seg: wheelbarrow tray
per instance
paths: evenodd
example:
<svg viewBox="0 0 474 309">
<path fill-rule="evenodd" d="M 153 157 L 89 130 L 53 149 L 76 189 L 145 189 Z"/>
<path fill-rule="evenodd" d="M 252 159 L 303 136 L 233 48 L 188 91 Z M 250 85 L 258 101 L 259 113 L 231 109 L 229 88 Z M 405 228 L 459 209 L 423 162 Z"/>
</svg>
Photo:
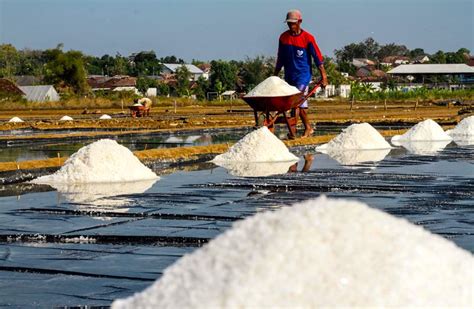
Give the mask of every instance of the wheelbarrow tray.
<svg viewBox="0 0 474 309">
<path fill-rule="evenodd" d="M 272 97 L 266 96 L 243 97 L 243 100 L 255 111 L 268 112 L 272 111 L 281 112 L 285 112 L 300 105 L 304 102 L 304 94 L 300 92 L 292 95 L 284 96 L 276 96 Z"/>
</svg>

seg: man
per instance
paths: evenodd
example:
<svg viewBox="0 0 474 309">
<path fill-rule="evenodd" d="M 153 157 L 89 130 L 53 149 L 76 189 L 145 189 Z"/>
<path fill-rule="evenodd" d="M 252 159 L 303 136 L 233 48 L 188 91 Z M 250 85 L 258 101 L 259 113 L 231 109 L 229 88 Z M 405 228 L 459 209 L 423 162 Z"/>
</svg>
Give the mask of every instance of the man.
<svg viewBox="0 0 474 309">
<path fill-rule="evenodd" d="M 312 76 L 312 65 L 311 58 L 313 59 L 320 73 L 321 77 L 320 83 L 323 88 L 328 85 L 327 77 L 323 63 L 323 58 L 318 46 L 313 36 L 308 32 L 301 28 L 302 16 L 300 10 L 291 10 L 287 13 L 285 22 L 287 23 L 289 30 L 281 34 L 279 40 L 278 55 L 274 75 L 278 75 L 283 66 L 286 80 L 290 85 L 296 86 L 301 91 L 307 93 L 309 84 Z M 300 116 L 305 128 L 304 133 L 302 137 L 307 137 L 314 133 L 309 121 L 307 111 L 309 102 L 305 101 L 300 107 Z M 291 139 L 295 136 L 289 136 Z"/>
</svg>

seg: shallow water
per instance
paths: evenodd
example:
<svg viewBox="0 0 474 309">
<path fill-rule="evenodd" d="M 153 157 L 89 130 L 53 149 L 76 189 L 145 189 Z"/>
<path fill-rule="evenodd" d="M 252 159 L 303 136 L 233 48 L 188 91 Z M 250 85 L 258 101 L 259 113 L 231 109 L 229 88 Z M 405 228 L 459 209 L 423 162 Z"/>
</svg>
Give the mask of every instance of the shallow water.
<svg viewBox="0 0 474 309">
<path fill-rule="evenodd" d="M 270 211 L 292 203 L 325 194 L 329 196 L 360 200 L 371 206 L 406 219 L 448 239 L 474 253 L 474 204 L 474 147 L 451 144 L 435 153 L 419 155 L 402 148 L 393 149 L 387 153 L 351 154 L 334 158 L 311 151 L 299 150 L 300 162 L 284 169 L 270 165 L 256 169 L 234 167 L 231 171 L 208 163 L 187 167 L 188 171 L 180 170 L 168 175 L 161 175 L 160 181 L 116 185 L 103 188 L 78 186 L 60 188 L 58 192 L 47 186 L 2 186 L 0 201 L 0 305 L 41 306 L 109 305 L 113 299 L 128 296 L 145 288 L 161 275 L 164 269 L 184 254 L 190 252 L 229 228 L 233 222 L 261 211 Z M 284 173 L 261 178 L 254 172 L 262 170 Z M 231 175 L 237 170 L 242 176 L 252 170 L 248 177 Z M 378 162 L 366 162 L 368 157 Z"/>
</svg>

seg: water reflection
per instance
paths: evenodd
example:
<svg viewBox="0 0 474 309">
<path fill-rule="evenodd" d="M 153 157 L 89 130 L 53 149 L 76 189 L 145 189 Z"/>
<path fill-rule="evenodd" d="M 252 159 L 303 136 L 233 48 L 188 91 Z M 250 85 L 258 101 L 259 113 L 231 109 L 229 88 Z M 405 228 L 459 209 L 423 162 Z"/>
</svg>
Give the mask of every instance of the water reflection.
<svg viewBox="0 0 474 309">
<path fill-rule="evenodd" d="M 130 209 L 126 206 L 130 205 L 131 200 L 127 198 L 115 198 L 120 195 L 138 194 L 143 193 L 152 187 L 153 185 L 159 179 L 152 179 L 154 180 L 149 180 L 130 182 L 108 183 L 94 183 L 72 184 L 63 184 L 59 183 L 49 184 L 57 190 L 61 197 L 70 202 L 78 204 L 76 208 L 83 210 L 109 212 L 126 212 Z"/>
<path fill-rule="evenodd" d="M 396 146 L 401 146 L 405 148 L 410 153 L 418 155 L 432 155 L 437 153 L 443 150 L 447 145 L 451 143 L 451 141 L 396 141 L 392 141 L 392 144 Z"/>
<path fill-rule="evenodd" d="M 262 177 L 287 173 L 291 167 L 298 161 L 287 161 L 285 162 L 225 162 L 215 162 L 215 164 L 224 168 L 228 170 L 228 173 L 234 176 L 245 177 Z"/>
<path fill-rule="evenodd" d="M 454 137 L 454 141 L 457 145 L 462 146 L 470 146 L 474 145 L 474 136 L 468 136 L 464 137 Z"/>
<path fill-rule="evenodd" d="M 390 153 L 391 149 L 364 150 L 349 150 L 333 149 L 329 149 L 322 152 L 328 155 L 342 165 L 348 166 L 357 164 L 361 163 L 372 162 L 377 162 L 381 161 Z"/>
</svg>

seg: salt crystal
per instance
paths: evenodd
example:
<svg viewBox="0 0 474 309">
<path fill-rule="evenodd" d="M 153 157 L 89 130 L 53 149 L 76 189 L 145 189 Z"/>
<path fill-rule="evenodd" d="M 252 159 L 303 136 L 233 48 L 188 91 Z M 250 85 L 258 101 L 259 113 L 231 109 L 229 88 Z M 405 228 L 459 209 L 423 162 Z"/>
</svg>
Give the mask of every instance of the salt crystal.
<svg viewBox="0 0 474 309">
<path fill-rule="evenodd" d="M 71 117 L 66 115 L 64 116 L 59 120 L 62 121 L 71 121 L 74 119 Z"/>
<path fill-rule="evenodd" d="M 112 119 L 112 117 L 106 114 L 102 115 L 99 119 L 104 120 Z"/>
<path fill-rule="evenodd" d="M 343 132 L 326 144 L 316 147 L 316 150 L 321 151 L 325 151 L 332 149 L 337 151 L 354 150 L 360 150 L 364 149 L 368 150 L 381 149 L 388 149 L 392 148 L 390 145 L 379 132 L 368 123 L 362 123 L 360 124 L 354 124 L 343 130 Z"/>
<path fill-rule="evenodd" d="M 10 119 L 9 122 L 16 123 L 24 122 L 21 118 L 17 117 L 14 117 Z"/>
<path fill-rule="evenodd" d="M 472 254 L 458 247 L 453 243 L 420 227 L 356 201 L 327 199 L 323 197 L 276 210 L 263 212 L 233 224 L 232 228 L 214 239 L 210 243 L 188 255 L 184 256 L 165 270 L 163 276 L 147 289 L 128 298 L 114 301 L 111 308 L 259 308 L 276 307 L 281 308 L 356 307 L 472 307 L 474 277 L 473 272 L 474 260 Z"/>
<path fill-rule="evenodd" d="M 392 143 L 402 141 L 451 141 L 452 139 L 436 122 L 430 119 L 428 119 L 419 123 L 414 126 L 403 135 L 396 135 L 392 137 L 391 141 Z"/>
<path fill-rule="evenodd" d="M 297 88 L 288 84 L 287 82 L 276 76 L 271 76 L 259 84 L 248 93 L 245 97 L 260 97 L 258 96 L 267 97 L 275 97 L 293 95 L 301 92 Z"/>
<path fill-rule="evenodd" d="M 136 156 L 127 148 L 110 139 L 103 139 L 81 148 L 68 159 L 59 171 L 51 175 L 42 176 L 32 181 L 35 183 L 44 183 L 48 184 L 55 183 L 93 183 L 126 182 L 155 179 L 159 178 L 154 172 L 140 162 Z"/>
<path fill-rule="evenodd" d="M 452 137 L 456 138 L 469 137 L 474 137 L 474 116 L 470 116 L 466 118 L 465 118 L 457 124 L 457 125 L 454 129 L 446 131 L 446 133 Z"/>
<path fill-rule="evenodd" d="M 297 161 L 299 159 L 289 151 L 285 144 L 272 133 L 268 129 L 265 125 L 257 130 L 250 133 L 245 136 L 235 144 L 226 152 L 215 157 L 212 161 L 213 162 L 274 162 Z"/>
</svg>

